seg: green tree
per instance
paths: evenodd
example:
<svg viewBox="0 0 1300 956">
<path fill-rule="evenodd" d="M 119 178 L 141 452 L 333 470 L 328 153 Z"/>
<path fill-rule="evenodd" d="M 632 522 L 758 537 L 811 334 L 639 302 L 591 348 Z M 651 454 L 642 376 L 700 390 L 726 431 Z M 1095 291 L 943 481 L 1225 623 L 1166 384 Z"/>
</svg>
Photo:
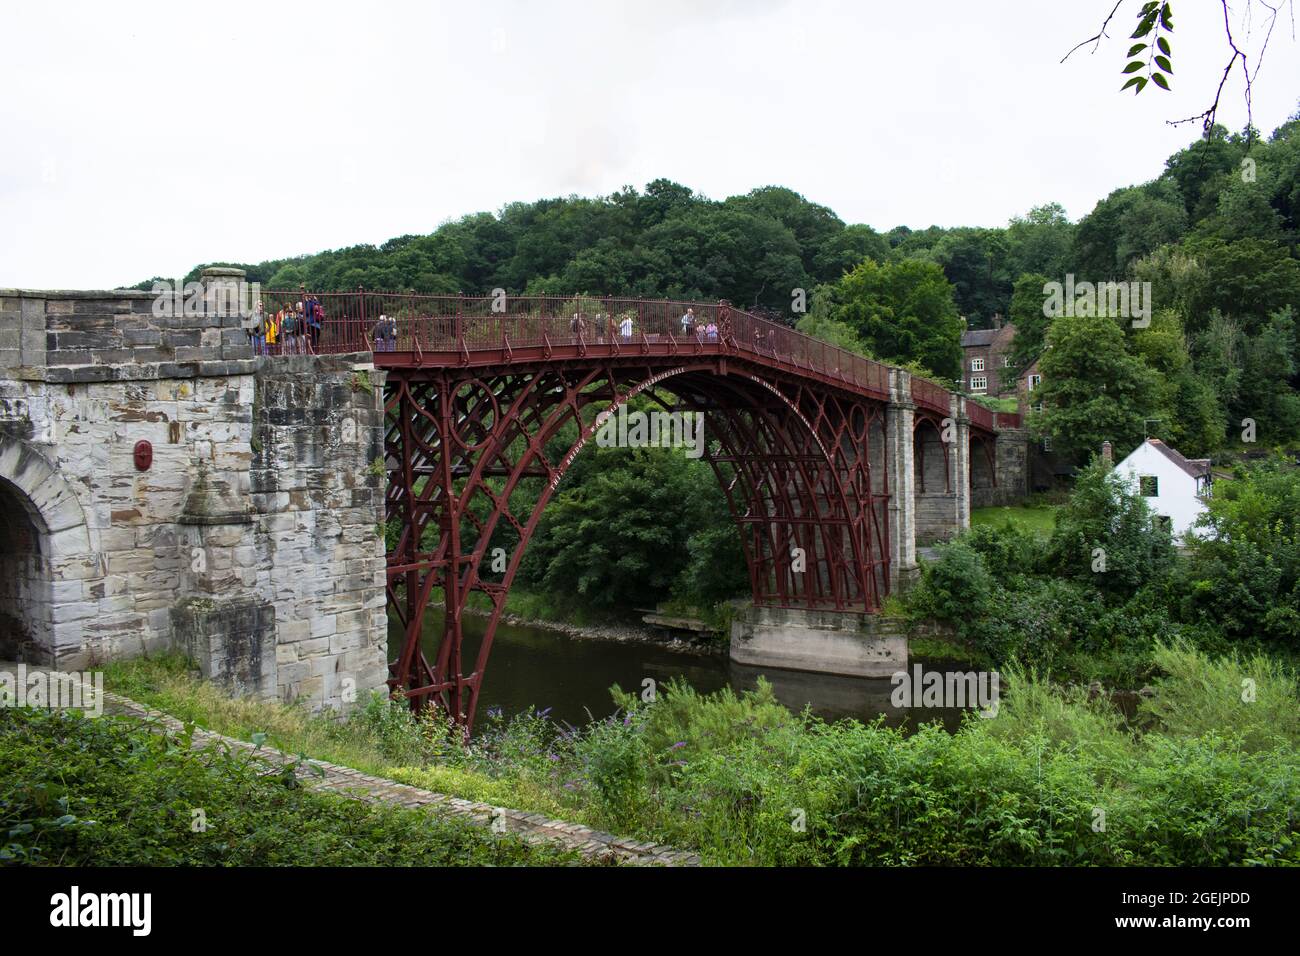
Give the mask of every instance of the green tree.
<svg viewBox="0 0 1300 956">
<path fill-rule="evenodd" d="M 1266 326 L 1255 335 L 1242 334 L 1239 349 L 1241 364 L 1240 384 L 1232 410 L 1234 420 L 1253 419 L 1257 424 L 1257 439 L 1272 444 L 1291 440 L 1300 436 L 1300 397 L 1288 384 L 1296 373 L 1296 330 L 1293 312 L 1288 308 L 1271 314 Z"/>
<path fill-rule="evenodd" d="M 1197 283 L 1186 315 L 1190 331 L 1200 331 L 1213 311 L 1237 318 L 1246 332 L 1252 334 L 1267 323 L 1270 314 L 1288 307 L 1300 311 L 1300 264 L 1277 242 L 1248 238 L 1230 242 L 1215 238 L 1195 238 L 1185 244 L 1187 254 L 1195 258 L 1204 270 L 1204 281 Z"/>
<path fill-rule="evenodd" d="M 943 268 L 944 274 L 954 289 L 954 298 L 959 311 L 975 326 L 986 326 L 994 313 L 1006 314 L 1011 289 L 1005 273 L 1005 262 L 1007 258 L 1007 242 L 1002 230 L 961 228 L 948 231 L 929 249 L 929 257 Z"/>
<path fill-rule="evenodd" d="M 1007 274 L 1017 276 L 1027 273 L 1044 274 L 1063 282 L 1065 273 L 1070 270 L 1074 233 L 1074 227 L 1069 221 L 1062 206 L 1053 202 L 1032 208 L 1025 216 L 1013 218 L 1006 232 L 1007 247 L 1006 266 Z"/>
<path fill-rule="evenodd" d="M 1048 550 L 1048 566 L 1064 577 L 1091 585 L 1107 596 L 1129 598 L 1144 586 L 1161 580 L 1172 567 L 1173 549 L 1168 533 L 1156 525 L 1153 514 L 1136 489 L 1098 455 L 1079 472 L 1069 501 L 1058 513 Z"/>
<path fill-rule="evenodd" d="M 1185 612 L 1194 619 L 1214 624 L 1235 640 L 1264 640 L 1282 642 L 1296 652 L 1300 646 L 1300 472 L 1271 461 L 1249 468 L 1236 480 L 1217 483 L 1203 519 L 1204 537 L 1195 539 L 1175 592 L 1184 599 Z"/>
<path fill-rule="evenodd" d="M 1013 287 L 1009 312 L 1009 319 L 1016 329 L 1008 354 L 1010 362 L 1009 368 L 1018 379 L 1041 353 L 1051 319 L 1044 314 L 1045 293 L 1044 288 L 1049 279 L 1041 273 L 1028 273 L 1020 276 Z"/>
<path fill-rule="evenodd" d="M 1134 261 L 1150 253 L 1162 245 L 1180 240 L 1188 228 L 1188 218 L 1183 199 L 1172 182 L 1158 180 L 1143 186 L 1118 189 L 1097 204 L 1092 211 L 1079 222 L 1075 234 L 1073 263 L 1076 274 L 1087 281 L 1103 281 L 1125 277 Z"/>
<path fill-rule="evenodd" d="M 667 598 L 679 576 L 693 536 L 713 525 L 715 516 L 730 522 L 730 515 L 713 473 L 702 461 L 689 459 L 678 449 L 638 448 L 604 448 L 588 447 L 578 459 L 587 458 L 585 478 L 568 482 L 548 507 L 524 560 L 523 579 L 554 593 L 570 595 L 579 602 L 598 607 L 629 607 Z"/>
<path fill-rule="evenodd" d="M 816 272 L 816 258 L 826 242 L 845 230 L 844 223 L 829 208 L 809 201 L 801 195 L 785 187 L 766 186 L 752 191 L 744 196 L 728 199 L 726 204 L 778 222 L 790 231 L 799 247 L 800 255 L 805 271 L 821 280 L 838 278 L 838 274 L 825 276 Z"/>
<path fill-rule="evenodd" d="M 848 226 L 828 236 L 814 255 L 810 272 L 821 282 L 835 282 L 864 259 L 872 259 L 878 262 L 886 262 L 891 250 L 886 239 L 868 225 L 857 224 Z"/>
<path fill-rule="evenodd" d="M 1151 414 L 1157 394 L 1158 378 L 1141 360 L 1127 351 L 1123 331 L 1115 319 L 1104 317 L 1061 317 L 1052 321 L 1039 365 L 1043 379 L 1036 396 L 1043 405 L 1043 413 L 1031 416 L 1031 427 L 1051 438 L 1054 449 L 1071 461 L 1082 463 L 1099 450 L 1103 441 L 1110 440 L 1119 454 L 1128 452 L 1144 438 L 1144 419 Z"/>
<path fill-rule="evenodd" d="M 917 362 L 941 378 L 956 379 L 961 373 L 961 345 L 962 324 L 953 299 L 953 289 L 935 263 L 912 260 L 881 264 L 867 259 L 843 277 L 836 287 L 837 304 L 831 318 L 855 331 L 870 352 L 882 361 Z"/>
</svg>

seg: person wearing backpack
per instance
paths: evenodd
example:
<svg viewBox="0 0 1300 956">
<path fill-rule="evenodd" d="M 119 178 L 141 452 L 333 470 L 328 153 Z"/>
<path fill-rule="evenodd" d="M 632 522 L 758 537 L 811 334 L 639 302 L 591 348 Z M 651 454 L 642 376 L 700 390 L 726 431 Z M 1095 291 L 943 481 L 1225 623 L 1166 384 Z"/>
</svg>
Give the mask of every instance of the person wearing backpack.
<svg viewBox="0 0 1300 956">
<path fill-rule="evenodd" d="M 323 307 L 313 295 L 307 304 L 306 313 L 306 340 L 310 347 L 310 351 L 314 353 L 318 352 L 321 330 L 323 325 L 324 313 Z"/>
</svg>

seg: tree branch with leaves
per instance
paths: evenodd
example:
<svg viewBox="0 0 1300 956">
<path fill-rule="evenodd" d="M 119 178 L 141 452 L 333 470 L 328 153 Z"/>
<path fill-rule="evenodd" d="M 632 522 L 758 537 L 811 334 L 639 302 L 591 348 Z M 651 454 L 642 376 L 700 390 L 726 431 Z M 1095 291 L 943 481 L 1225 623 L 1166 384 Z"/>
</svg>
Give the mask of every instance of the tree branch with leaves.
<svg viewBox="0 0 1300 956">
<path fill-rule="evenodd" d="M 1167 122 L 1175 126 L 1199 121 L 1206 137 L 1214 125 L 1227 81 L 1239 64 L 1245 87 L 1244 95 L 1247 115 L 1247 130 L 1253 130 L 1252 98 L 1253 88 L 1280 14 L 1285 7 L 1290 14 L 1293 40 L 1295 35 L 1293 0 L 1246 0 L 1241 23 L 1245 36 L 1239 40 L 1241 30 L 1235 33 L 1227 0 L 1220 0 L 1223 17 L 1223 27 L 1229 56 L 1209 107 L 1200 113 Z M 1129 77 L 1119 89 L 1131 89 L 1138 95 L 1150 83 L 1168 92 L 1171 88 L 1173 15 L 1170 0 L 1148 0 L 1136 12 L 1137 23 L 1129 39 L 1135 41 L 1128 49 L 1122 75 Z M 1062 59 L 1062 64 L 1081 48 L 1091 45 L 1093 54 L 1110 35 L 1107 31 L 1126 0 L 1117 0 L 1096 34 L 1076 44 Z M 1252 50 L 1251 38 L 1255 31 L 1255 11 L 1257 4 L 1264 12 L 1264 37 L 1257 50 Z"/>
</svg>

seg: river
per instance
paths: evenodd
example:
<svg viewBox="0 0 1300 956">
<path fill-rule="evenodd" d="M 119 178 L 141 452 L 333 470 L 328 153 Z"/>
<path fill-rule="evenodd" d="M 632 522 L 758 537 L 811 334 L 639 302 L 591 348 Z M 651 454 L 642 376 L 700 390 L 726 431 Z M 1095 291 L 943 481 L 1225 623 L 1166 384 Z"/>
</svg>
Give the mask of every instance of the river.
<svg viewBox="0 0 1300 956">
<path fill-rule="evenodd" d="M 760 676 L 768 678 L 779 701 L 794 712 L 810 706 L 814 714 L 828 720 L 850 717 L 868 722 L 883 714 L 887 725 L 914 728 L 922 722 L 939 720 L 951 730 L 959 725 L 962 711 L 954 708 L 895 708 L 890 701 L 893 684 L 888 678 L 868 679 L 752 667 L 735 663 L 725 656 L 701 656 L 673 651 L 653 644 L 577 638 L 550 628 L 499 623 L 480 696 L 479 715 L 496 706 L 510 716 L 530 707 L 549 708 L 552 718 L 577 726 L 607 716 L 616 710 L 608 689 L 616 682 L 623 690 L 640 692 L 647 677 L 660 688 L 671 678 L 682 678 L 703 694 L 729 686 L 737 693 L 755 687 Z M 469 614 L 464 619 L 464 658 L 473 662 L 487 619 Z M 432 660 L 443 621 L 442 615 L 431 608 L 426 613 L 423 645 L 425 654 Z M 400 651 L 401 633 L 390 625 L 390 658 Z"/>
</svg>

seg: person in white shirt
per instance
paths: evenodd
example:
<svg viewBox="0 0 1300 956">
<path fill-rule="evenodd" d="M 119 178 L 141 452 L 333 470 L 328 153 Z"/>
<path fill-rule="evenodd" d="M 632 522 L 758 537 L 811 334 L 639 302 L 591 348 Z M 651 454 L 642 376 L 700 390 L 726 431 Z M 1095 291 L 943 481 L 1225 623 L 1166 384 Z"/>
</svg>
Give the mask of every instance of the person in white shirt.
<svg viewBox="0 0 1300 956">
<path fill-rule="evenodd" d="M 695 319 L 693 308 L 688 308 L 686 312 L 681 319 L 681 326 L 683 335 L 688 336 L 694 333 Z"/>
<path fill-rule="evenodd" d="M 633 323 L 631 314 L 625 315 L 620 324 L 620 333 L 624 340 L 630 340 L 633 328 Z"/>
</svg>

